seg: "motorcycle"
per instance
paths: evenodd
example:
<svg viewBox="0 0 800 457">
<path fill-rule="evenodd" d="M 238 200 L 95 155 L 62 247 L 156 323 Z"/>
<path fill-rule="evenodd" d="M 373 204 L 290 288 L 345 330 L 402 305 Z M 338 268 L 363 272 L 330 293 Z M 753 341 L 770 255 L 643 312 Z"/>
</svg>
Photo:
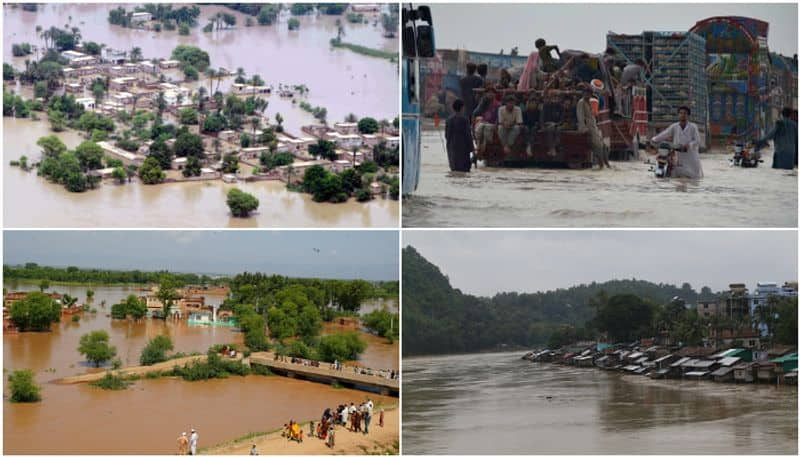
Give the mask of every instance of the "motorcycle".
<svg viewBox="0 0 800 457">
<path fill-rule="evenodd" d="M 755 148 L 750 144 L 745 144 L 741 142 L 738 142 L 733 145 L 734 156 L 729 160 L 730 166 L 738 166 L 744 168 L 757 168 L 759 163 L 763 162 L 759 148 Z"/>
<path fill-rule="evenodd" d="M 673 168 L 677 163 L 677 151 L 685 151 L 685 147 L 674 147 L 670 142 L 661 142 L 656 145 L 651 142 L 639 143 L 639 149 L 651 150 L 655 149 L 655 164 L 649 161 L 645 162 L 650 164 L 649 172 L 652 172 L 656 178 L 667 178 L 671 177 Z"/>
</svg>

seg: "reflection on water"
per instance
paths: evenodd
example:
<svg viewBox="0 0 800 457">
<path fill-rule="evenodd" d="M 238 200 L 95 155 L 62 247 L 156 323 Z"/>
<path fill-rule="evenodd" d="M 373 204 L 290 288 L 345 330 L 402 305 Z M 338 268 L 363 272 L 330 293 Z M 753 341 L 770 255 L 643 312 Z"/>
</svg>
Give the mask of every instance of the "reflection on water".
<svg viewBox="0 0 800 457">
<path fill-rule="evenodd" d="M 707 382 L 659 381 L 596 370 L 531 363 L 519 360 L 520 354 L 504 353 L 403 359 L 403 444 L 405 453 L 490 454 L 797 454 L 797 388 L 789 387 L 719 384 Z"/>
<path fill-rule="evenodd" d="M 318 416 L 325 407 L 362 400 L 366 396 L 381 399 L 378 395 L 276 376 L 271 377 L 251 376 L 199 382 L 187 382 L 173 379 L 141 380 L 124 392 L 105 391 L 86 385 L 58 385 L 50 382 L 61 377 L 92 371 L 77 351 L 79 336 L 94 330 L 106 330 L 124 365 L 136 365 L 144 343 L 155 335 L 166 334 L 172 338 L 177 352 L 205 352 L 210 345 L 227 342 L 242 343 L 242 334 L 226 327 L 190 326 L 186 324 L 147 319 L 139 323 L 113 321 L 107 316 L 111 306 L 129 294 L 143 294 L 136 287 L 70 286 L 53 285 L 49 290 L 76 296 L 84 304 L 87 287 L 96 291 L 91 305 L 99 309 L 97 314 L 83 313 L 78 324 L 66 318 L 49 332 L 9 334 L 3 336 L 3 372 L 26 368 L 35 370 L 37 382 L 41 384 L 43 401 L 35 404 L 13 404 L 8 401 L 8 391 L 4 392 L 4 453 L 19 454 L 106 453 L 111 454 L 172 453 L 179 432 L 195 426 L 200 432 L 200 446 L 205 447 L 255 431 L 273 430 L 291 419 L 304 420 Z M 389 345 L 370 335 L 365 335 L 369 345 L 360 362 L 378 368 L 398 368 L 398 344 Z M 20 282 L 3 285 L 10 290 L 37 290 L 37 285 Z M 211 295 L 205 297 L 208 303 L 218 303 L 224 297 Z"/>
<path fill-rule="evenodd" d="M 245 15 L 220 6 L 201 6 L 200 25 L 220 10 L 237 16 L 237 28 L 205 34 L 197 26 L 188 37 L 175 32 L 157 33 L 111 26 L 107 20 L 110 4 L 40 4 L 38 13 L 26 12 L 3 5 L 5 43 L 27 42 L 42 45 L 35 28 L 64 27 L 64 23 L 81 28 L 83 39 L 103 43 L 114 49 L 128 50 L 138 45 L 146 58 L 168 58 L 173 48 L 181 44 L 197 45 L 209 53 L 212 67 L 222 67 L 232 71 L 241 66 L 248 75 L 259 74 L 269 84 L 304 84 L 311 90 L 306 100 L 313 105 L 327 107 L 329 121 L 341 121 L 350 113 L 382 119 L 392 119 L 397 116 L 397 62 L 363 56 L 344 49 L 330 49 L 329 40 L 337 34 L 336 17 L 302 16 L 300 31 L 289 33 L 284 16 L 277 25 L 245 27 Z M 4 118 L 3 160 L 4 188 L 4 217 L 7 226 L 20 227 L 383 227 L 397 227 L 399 220 L 399 203 L 391 200 L 377 200 L 364 204 L 353 201 L 338 205 L 314 203 L 308 195 L 288 192 L 280 182 L 235 184 L 260 199 L 259 211 L 249 219 L 231 218 L 225 202 L 226 193 L 233 185 L 215 181 L 148 186 L 107 184 L 92 192 L 72 194 L 35 176 L 9 166 L 9 161 L 26 154 L 31 162 L 39 160 L 40 152 L 35 143 L 39 137 L 50 134 L 48 123 Z M 383 38 L 381 24 L 350 24 L 343 19 L 346 41 L 386 50 L 398 49 L 398 40 Z M 289 133 L 300 134 L 300 126 L 315 122 L 313 117 L 286 99 L 271 95 L 266 113 L 272 118 L 279 112 Z M 12 57 L 10 44 L 4 50 L 4 61 L 12 62 L 17 69 L 24 69 L 25 57 Z M 82 141 L 73 131 L 58 134 L 69 147 L 74 147 Z M 224 92 L 234 80 L 226 78 L 219 85 Z M 127 5 L 128 11 L 139 5 Z M 177 71 L 171 76 L 181 78 Z"/>
<path fill-rule="evenodd" d="M 403 205 L 403 226 L 531 226 L 535 227 L 584 226 L 617 226 L 677 227 L 694 226 L 727 227 L 797 227 L 797 171 L 771 170 L 771 153 L 767 153 L 763 163 L 758 169 L 745 169 L 729 166 L 727 154 L 701 154 L 705 178 L 697 181 L 655 179 L 648 171 L 650 166 L 637 161 L 612 163 L 614 171 L 578 170 L 480 168 L 467 175 L 450 175 L 441 131 L 423 131 L 421 175 L 418 190 Z"/>
<path fill-rule="evenodd" d="M 377 199 L 367 203 L 359 203 L 353 199 L 342 204 L 315 203 L 308 194 L 287 191 L 283 182 L 267 181 L 231 184 L 215 181 L 177 183 L 147 186 L 137 182 L 123 185 L 107 182 L 95 190 L 79 193 L 69 193 L 60 185 L 50 183 L 33 172 L 25 172 L 8 164 L 25 154 L 31 163 L 38 161 L 42 153 L 36 143 L 39 137 L 50 134 L 48 123 L 20 119 L 3 118 L 4 219 L 6 226 L 17 227 L 300 227 L 397 227 L 399 220 L 399 205 L 397 201 Z M 260 202 L 258 210 L 252 217 L 244 219 L 231 217 L 226 202 L 226 194 L 231 187 L 238 187 L 256 196 Z M 57 134 L 70 149 L 76 147 L 82 140 L 76 132 L 70 131 Z"/>
</svg>

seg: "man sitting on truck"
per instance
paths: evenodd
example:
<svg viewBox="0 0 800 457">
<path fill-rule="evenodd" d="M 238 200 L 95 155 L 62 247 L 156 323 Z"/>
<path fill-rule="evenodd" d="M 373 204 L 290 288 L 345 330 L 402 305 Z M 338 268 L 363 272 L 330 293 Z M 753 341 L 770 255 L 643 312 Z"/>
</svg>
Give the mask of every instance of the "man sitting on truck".
<svg viewBox="0 0 800 457">
<path fill-rule="evenodd" d="M 548 73 L 556 71 L 559 67 L 559 62 L 561 58 L 559 47 L 555 45 L 547 45 L 545 40 L 541 38 L 536 40 L 535 45 L 538 51 L 542 70 Z M 551 52 L 555 51 L 557 58 L 554 58 Z"/>
<path fill-rule="evenodd" d="M 602 140 L 602 135 L 597 125 L 590 101 L 592 93 L 591 88 L 587 87 L 584 89 L 582 98 L 578 101 L 576 109 L 577 123 L 577 131 L 580 133 L 588 133 L 589 137 L 589 143 L 592 150 L 595 161 L 599 164 L 599 168 L 602 169 L 606 166 L 610 167 Z"/>
<path fill-rule="evenodd" d="M 538 130 L 539 118 L 540 114 L 538 105 L 535 94 L 531 93 L 526 104 L 526 108 L 523 114 L 523 122 L 528 135 L 528 142 L 530 149 L 532 155 L 536 134 Z"/>
<path fill-rule="evenodd" d="M 483 153 L 485 149 L 486 144 L 493 139 L 497 118 L 498 109 L 500 105 L 496 97 L 496 89 L 489 87 L 473 113 L 474 119 L 479 117 L 475 132 L 475 138 L 477 145 L 477 149 L 479 153 Z"/>
<path fill-rule="evenodd" d="M 672 177 L 683 177 L 693 179 L 698 179 L 703 177 L 703 173 L 699 155 L 699 149 L 703 143 L 703 139 L 700 135 L 696 124 L 688 121 L 691 110 L 686 106 L 680 106 L 678 110 L 679 121 L 671 125 L 665 130 L 655 136 L 651 139 L 651 143 L 655 145 L 670 138 L 673 147 L 678 153 L 678 160 L 672 171 Z"/>
<path fill-rule="evenodd" d="M 522 113 L 520 107 L 516 105 L 516 98 L 512 95 L 507 95 L 504 100 L 504 105 L 498 109 L 497 126 L 499 139 L 506 155 L 511 154 L 511 149 L 515 142 L 519 134 L 522 123 Z"/>
</svg>

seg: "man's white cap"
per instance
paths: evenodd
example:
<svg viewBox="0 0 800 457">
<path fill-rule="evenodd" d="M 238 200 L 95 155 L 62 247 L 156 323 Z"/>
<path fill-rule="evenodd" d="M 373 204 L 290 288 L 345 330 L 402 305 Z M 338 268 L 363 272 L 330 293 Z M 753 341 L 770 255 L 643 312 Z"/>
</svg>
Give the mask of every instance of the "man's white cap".
<svg viewBox="0 0 800 457">
<path fill-rule="evenodd" d="M 186 432 L 182 432 L 182 436 L 186 436 L 188 434 Z"/>
<path fill-rule="evenodd" d="M 191 432 L 195 433 L 193 432 L 197 431 L 193 428 L 191 430 Z"/>
</svg>

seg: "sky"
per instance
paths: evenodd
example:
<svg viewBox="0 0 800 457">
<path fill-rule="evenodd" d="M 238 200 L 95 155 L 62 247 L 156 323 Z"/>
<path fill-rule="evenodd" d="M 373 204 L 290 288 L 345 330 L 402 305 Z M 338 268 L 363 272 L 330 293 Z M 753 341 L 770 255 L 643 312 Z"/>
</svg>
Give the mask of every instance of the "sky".
<svg viewBox="0 0 800 457">
<path fill-rule="evenodd" d="M 687 31 L 698 21 L 709 17 L 734 15 L 756 18 L 769 23 L 768 44 L 771 51 L 790 56 L 797 53 L 797 39 L 798 21 L 796 4 L 720 3 L 665 4 L 661 3 L 639 4 L 499 4 L 495 3 L 467 4 L 430 4 L 437 48 L 446 49 L 460 48 L 469 50 L 496 53 L 503 49 L 507 54 L 512 47 L 519 46 L 520 55 L 527 56 L 533 49 L 533 42 L 540 37 L 545 38 L 547 42 L 557 44 L 561 50 L 575 49 L 601 53 L 605 48 L 607 32 L 638 34 L 645 30 L 660 31 Z"/>
<path fill-rule="evenodd" d="M 686 281 L 696 290 L 707 285 L 715 291 L 727 289 L 730 283 L 745 282 L 752 291 L 756 282 L 773 281 L 780 283 L 798 278 L 797 261 L 798 240 L 796 231 L 474 231 L 415 231 L 403 232 L 403 246 L 411 245 L 450 278 L 452 286 L 472 295 L 491 296 L 498 292 L 535 292 L 606 280 L 635 278 L 681 286 Z"/>
<path fill-rule="evenodd" d="M 34 262 L 41 265 L 90 267 L 120 270 L 134 270 L 153 271 L 165 269 L 170 271 L 212 274 L 234 274 L 246 271 L 297 277 L 313 277 L 339 279 L 398 280 L 398 231 L 241 231 L 5 231 L 3 235 L 4 247 L 4 263 L 13 265 Z"/>
</svg>

